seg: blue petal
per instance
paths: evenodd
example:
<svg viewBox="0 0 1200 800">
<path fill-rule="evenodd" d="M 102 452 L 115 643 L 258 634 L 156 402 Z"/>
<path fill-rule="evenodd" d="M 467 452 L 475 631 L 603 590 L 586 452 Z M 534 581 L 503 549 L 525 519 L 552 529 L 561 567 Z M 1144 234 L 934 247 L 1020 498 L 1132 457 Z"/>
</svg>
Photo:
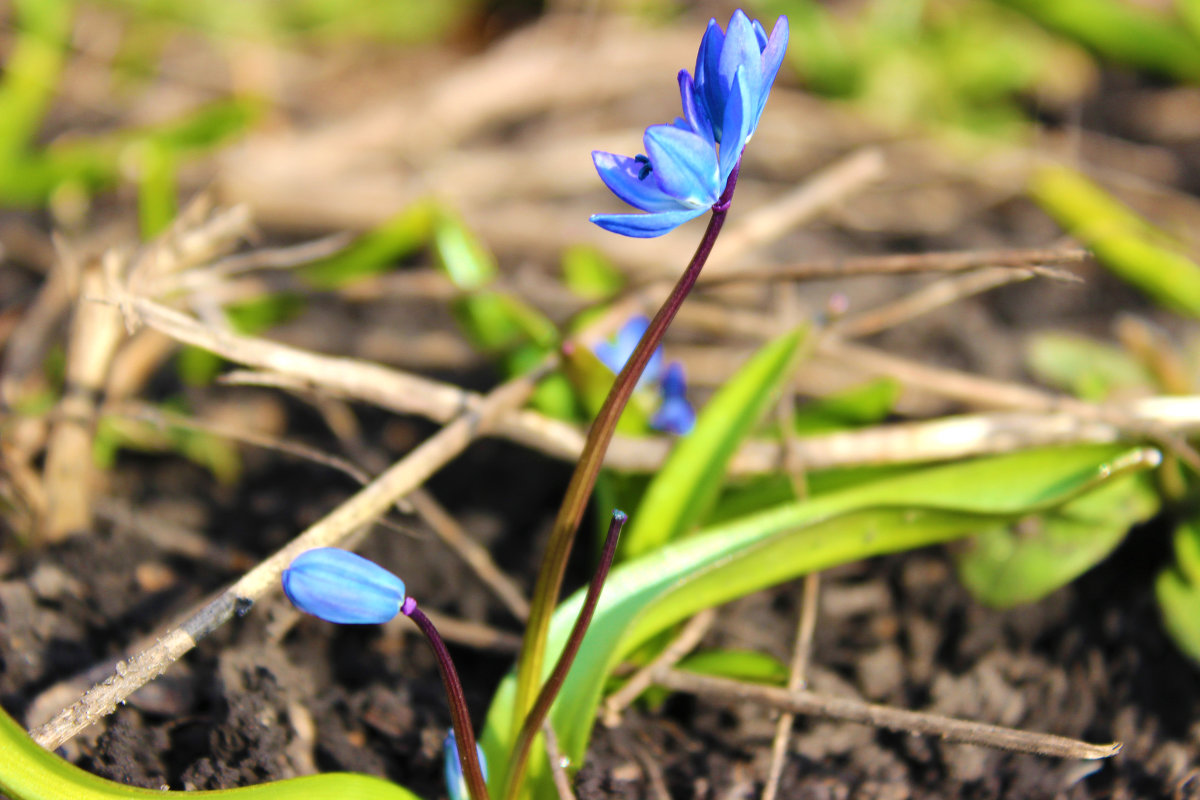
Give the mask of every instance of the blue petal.
<svg viewBox="0 0 1200 800">
<path fill-rule="evenodd" d="M 724 108 L 724 95 L 719 78 L 719 69 L 720 57 L 726 36 L 714 18 L 710 19 L 698 51 L 695 72 L 695 90 L 699 104 L 703 107 L 713 127 L 714 136 L 719 139 L 721 132 L 719 128 Z"/>
<path fill-rule="evenodd" d="M 651 420 L 651 427 L 657 430 L 678 435 L 683 435 L 689 433 L 695 425 L 696 417 L 694 410 L 685 398 L 669 398 L 664 400 L 659 409 Z"/>
<path fill-rule="evenodd" d="M 692 76 L 685 70 L 681 70 L 678 75 L 682 107 L 684 114 L 684 118 L 690 126 L 691 130 L 700 135 L 710 142 L 714 141 L 711 122 L 707 114 L 697 103 Z M 680 127 L 679 122 L 677 118 L 675 126 Z"/>
<path fill-rule="evenodd" d="M 750 115 L 752 108 L 751 101 L 745 78 L 747 70 L 739 67 L 734 79 L 723 122 L 724 138 L 720 146 L 720 179 L 724 185 L 741 155 L 752 129 L 753 119 Z"/>
<path fill-rule="evenodd" d="M 333 548 L 318 548 L 301 553 L 282 574 L 283 589 L 291 602 L 302 611 L 330 622 L 342 624 L 378 624 L 389 621 L 397 615 L 405 598 L 405 584 L 401 579 L 374 563 L 349 551 Z"/>
<path fill-rule="evenodd" d="M 734 79 L 739 68 L 743 68 L 743 74 L 749 94 L 754 103 L 745 107 L 749 109 L 756 108 L 762 77 L 762 54 L 753 25 L 743 11 L 739 9 L 733 13 L 721 53 L 719 71 L 721 86 L 728 94 L 732 91 Z M 728 135 L 723 126 L 722 137 Z M 727 115 L 727 109 L 723 109 L 724 113 L 722 119 Z"/>
<path fill-rule="evenodd" d="M 684 223 L 706 212 L 708 208 L 702 207 L 696 209 L 662 212 L 647 214 L 597 214 L 590 217 L 590 221 L 611 232 L 634 238 L 652 238 L 663 235 Z"/>
<path fill-rule="evenodd" d="M 681 204 L 693 208 L 709 208 L 718 198 L 720 193 L 718 167 L 715 149 L 710 141 L 695 133 L 690 133 L 668 125 L 655 125 L 646 129 L 644 141 L 653 169 L 653 174 L 664 193 L 679 199 Z"/>
<path fill-rule="evenodd" d="M 444 741 L 444 774 L 447 790 L 450 800 L 469 800 L 470 796 L 461 764 L 454 730 L 451 728 Z M 488 777 L 486 758 L 480 745 L 476 741 L 476 747 L 481 770 L 484 780 Z"/>
<path fill-rule="evenodd" d="M 672 362 L 667 368 L 663 377 L 661 386 L 663 397 L 681 397 L 685 395 L 686 391 L 686 379 L 683 365 L 679 362 Z"/>
<path fill-rule="evenodd" d="M 765 30 L 760 21 L 754 19 L 752 23 L 760 51 L 766 47 L 768 40 Z"/>
<path fill-rule="evenodd" d="M 592 157 L 598 173 L 604 183 L 621 199 L 634 207 L 653 212 L 680 209 L 680 204 L 676 199 L 665 194 L 659 186 L 658 182 L 648 173 L 644 179 L 638 177 L 645 169 L 646 163 L 628 157 L 601 151 L 593 151 Z"/>
<path fill-rule="evenodd" d="M 760 87 L 760 94 L 754 118 L 755 122 L 751 129 L 752 134 L 762 113 L 783 60 L 789 42 L 789 22 L 786 16 L 780 16 L 776 23 L 768 40 L 763 50 L 761 67 L 762 73 L 762 81 Z"/>
</svg>

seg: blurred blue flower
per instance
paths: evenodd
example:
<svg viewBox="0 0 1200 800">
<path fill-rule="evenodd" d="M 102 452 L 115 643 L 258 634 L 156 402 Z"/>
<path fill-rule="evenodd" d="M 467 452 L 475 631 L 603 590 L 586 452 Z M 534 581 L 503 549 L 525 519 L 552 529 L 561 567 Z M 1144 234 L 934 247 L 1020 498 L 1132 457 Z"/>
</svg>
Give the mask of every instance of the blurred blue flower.
<svg viewBox="0 0 1200 800">
<path fill-rule="evenodd" d="M 389 621 L 398 614 L 405 599 L 405 585 L 402 580 L 382 567 L 354 553 L 336 548 L 318 548 L 302 552 L 282 574 L 283 589 L 290 601 L 302 611 L 330 622 L 342 624 L 379 624 Z"/>
<path fill-rule="evenodd" d="M 651 426 L 658 430 L 679 435 L 687 434 L 695 426 L 696 414 L 686 398 L 686 383 L 682 363 L 672 362 L 667 368 L 661 383 L 661 404 L 651 421 Z"/>
<path fill-rule="evenodd" d="M 755 130 L 787 47 L 788 29 L 787 17 L 780 17 L 768 39 L 763 26 L 737 10 L 731 20 L 727 34 L 711 19 L 698 52 L 695 79 L 683 69 L 678 76 L 683 115 L 672 124 L 647 127 L 644 138 L 646 154 L 630 157 L 594 150 L 592 159 L 602 180 L 618 197 L 647 214 L 599 214 L 589 217 L 593 223 L 620 235 L 642 238 L 657 237 L 706 212 L 719 200 L 744 147 Z"/>
<path fill-rule="evenodd" d="M 614 341 L 602 341 L 595 346 L 593 352 L 602 363 L 615 374 L 621 371 L 649 326 L 650 320 L 645 316 L 639 315 L 630 319 L 618 332 Z M 661 344 L 652 355 L 635 388 L 640 389 L 657 382 L 662 371 L 664 358 Z"/>
<path fill-rule="evenodd" d="M 661 344 L 654 352 L 635 388 L 642 389 L 657 384 L 660 404 L 650 423 L 655 430 L 682 435 L 690 431 L 695 421 L 695 414 L 686 398 L 686 383 L 682 364 L 673 362 L 664 368 L 663 350 Z M 632 318 L 621 328 L 613 341 L 603 341 L 594 346 L 593 352 L 602 363 L 615 374 L 620 372 L 649 326 L 650 321 L 647 317 L 638 315 Z"/>
<path fill-rule="evenodd" d="M 454 730 L 452 728 L 447 735 L 444 742 L 444 774 L 447 790 L 450 800 L 467 800 L 470 796 L 462 769 Z M 486 760 L 481 746 L 476 742 L 476 748 L 482 776 L 486 782 L 488 774 Z"/>
</svg>

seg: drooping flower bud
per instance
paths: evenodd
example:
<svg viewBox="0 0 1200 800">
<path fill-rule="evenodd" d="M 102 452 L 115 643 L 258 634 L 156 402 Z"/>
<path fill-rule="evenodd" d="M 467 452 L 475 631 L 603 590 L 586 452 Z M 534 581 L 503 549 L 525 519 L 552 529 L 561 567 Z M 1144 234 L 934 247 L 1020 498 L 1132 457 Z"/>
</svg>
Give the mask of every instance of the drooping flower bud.
<svg viewBox="0 0 1200 800">
<path fill-rule="evenodd" d="M 301 611 L 333 623 L 346 624 L 379 624 L 389 621 L 398 614 L 405 599 L 405 584 L 400 578 L 371 561 L 349 551 L 336 548 L 316 548 L 300 554 L 282 574 L 283 588 L 290 601 Z"/>
</svg>

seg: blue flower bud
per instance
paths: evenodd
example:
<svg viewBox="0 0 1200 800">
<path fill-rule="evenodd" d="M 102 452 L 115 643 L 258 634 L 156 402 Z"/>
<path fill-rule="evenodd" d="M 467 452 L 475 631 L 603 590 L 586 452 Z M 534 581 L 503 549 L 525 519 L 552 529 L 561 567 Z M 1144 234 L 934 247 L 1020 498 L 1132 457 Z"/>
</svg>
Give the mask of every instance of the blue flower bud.
<svg viewBox="0 0 1200 800">
<path fill-rule="evenodd" d="M 283 588 L 290 601 L 302 611 L 330 622 L 342 624 L 381 624 L 397 616 L 405 599 L 405 584 L 400 578 L 376 564 L 354 553 L 336 548 L 316 548 L 300 554 L 282 574 Z"/>
<path fill-rule="evenodd" d="M 468 800 L 470 795 L 462 769 L 454 730 L 452 728 L 447 735 L 444 742 L 444 773 L 447 790 L 450 800 Z M 476 742 L 476 749 L 482 775 L 486 782 L 488 774 L 486 760 L 481 746 Z"/>
</svg>

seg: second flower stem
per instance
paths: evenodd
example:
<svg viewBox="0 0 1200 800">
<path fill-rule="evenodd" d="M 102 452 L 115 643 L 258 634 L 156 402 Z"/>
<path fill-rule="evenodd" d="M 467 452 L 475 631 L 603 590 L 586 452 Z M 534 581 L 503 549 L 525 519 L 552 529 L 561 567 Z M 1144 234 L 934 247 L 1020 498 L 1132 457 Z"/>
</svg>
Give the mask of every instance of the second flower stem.
<svg viewBox="0 0 1200 800">
<path fill-rule="evenodd" d="M 733 169 L 722 194 L 713 208 L 707 228 L 691 260 L 670 294 L 658 311 L 616 380 L 588 433 L 583 451 L 577 463 L 552 529 L 536 582 L 518 666 L 512 737 L 516 739 L 541 685 L 550 623 L 576 533 L 599 473 L 618 421 L 642 373 L 686 297 L 694 285 L 711 252 L 727 216 L 740 168 L 740 160 Z"/>
</svg>

